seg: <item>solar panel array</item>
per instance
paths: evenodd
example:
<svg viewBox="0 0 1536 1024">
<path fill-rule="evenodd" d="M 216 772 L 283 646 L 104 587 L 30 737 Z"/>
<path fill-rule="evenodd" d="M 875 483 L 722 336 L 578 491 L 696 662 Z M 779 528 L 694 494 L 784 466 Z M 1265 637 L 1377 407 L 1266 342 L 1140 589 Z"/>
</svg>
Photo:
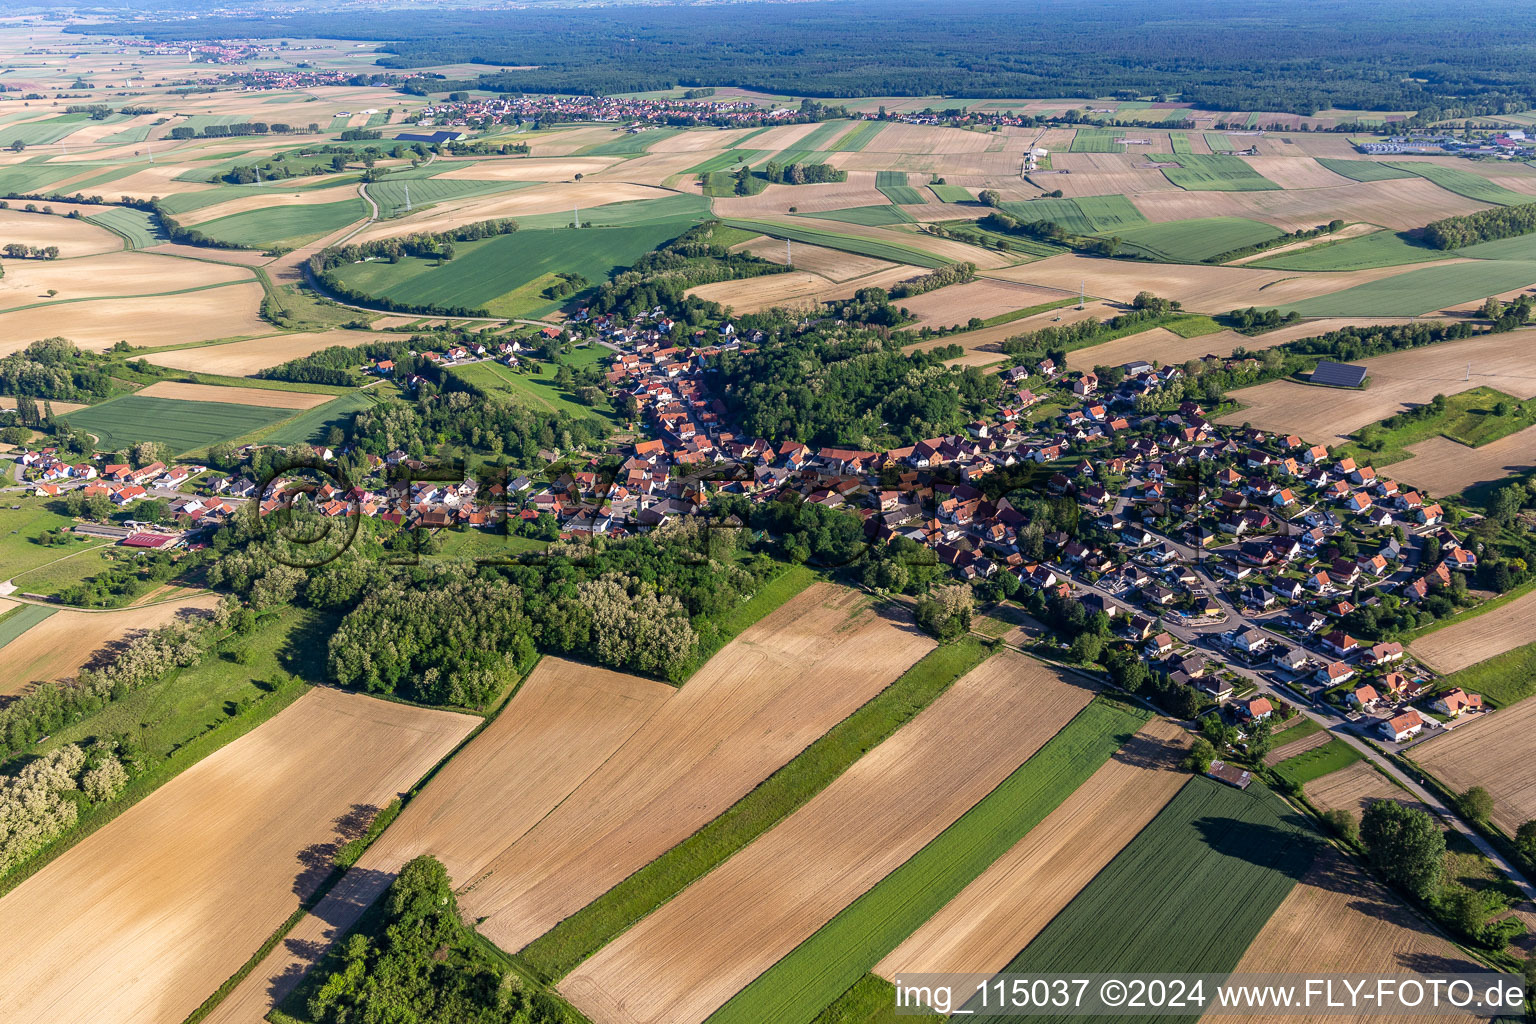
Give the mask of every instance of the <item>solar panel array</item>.
<svg viewBox="0 0 1536 1024">
<path fill-rule="evenodd" d="M 1367 375 L 1367 366 L 1342 363 L 1324 360 L 1319 362 L 1309 378 L 1312 383 L 1340 387 L 1359 388 Z"/>
</svg>

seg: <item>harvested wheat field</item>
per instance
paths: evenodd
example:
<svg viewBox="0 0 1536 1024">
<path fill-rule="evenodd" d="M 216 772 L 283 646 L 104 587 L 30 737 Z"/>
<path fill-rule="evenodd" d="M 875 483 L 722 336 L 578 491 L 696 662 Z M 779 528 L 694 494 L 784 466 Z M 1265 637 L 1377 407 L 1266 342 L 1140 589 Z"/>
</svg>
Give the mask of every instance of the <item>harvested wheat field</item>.
<svg viewBox="0 0 1536 1024">
<path fill-rule="evenodd" d="M 257 315 L 264 294 L 262 286 L 254 281 L 214 288 L 175 297 L 173 301 L 165 297 L 108 298 L 74 303 L 62 308 L 40 306 L 0 314 L 0 357 L 23 348 L 35 339 L 64 335 L 81 348 L 104 351 L 121 340 L 142 348 L 268 333 L 272 326 Z"/>
<path fill-rule="evenodd" d="M 1019 653 L 1004 651 L 972 670 L 890 739 L 867 754 L 803 807 L 573 971 L 559 987 L 595 1024 L 697 1024 L 934 837 L 1006 778 L 1092 699 L 1092 688 Z"/>
<path fill-rule="evenodd" d="M 1318 387 L 1282 379 L 1231 393 L 1231 397 L 1247 407 L 1217 420 L 1226 423 L 1248 422 L 1261 429 L 1296 433 L 1315 443 L 1338 444 L 1359 428 L 1428 401 L 1436 394 L 1453 394 L 1479 386 L 1489 386 L 1521 399 L 1536 397 L 1536 376 L 1530 373 L 1530 348 L 1536 332 L 1521 330 L 1371 357 L 1359 361 L 1368 368 L 1369 385 L 1363 390 Z"/>
<path fill-rule="evenodd" d="M 1393 464 L 1390 469 L 1395 477 L 1436 495 L 1456 494 L 1480 483 L 1497 480 L 1536 467 L 1536 425 L 1478 447 L 1470 447 L 1443 437 L 1434 437 L 1408 447 L 1413 457 Z"/>
<path fill-rule="evenodd" d="M 1324 846 L 1309 871 L 1292 889 L 1234 967 L 1234 973 L 1319 972 L 1362 974 L 1400 974 L 1473 972 L 1487 969 L 1465 957 L 1448 941 L 1435 934 L 1392 893 L 1330 847 Z M 1309 1022 L 1383 1021 L 1380 1014 L 1286 1016 L 1286 1021 Z M 1212 1022 L 1259 1024 L 1277 1019 L 1273 1014 L 1244 1016 L 1226 1013 L 1209 1017 Z"/>
<path fill-rule="evenodd" d="M 417 708 L 328 689 L 315 689 L 265 724 L 194 765 L 1 899 L 0 985 L 8 995 L 8 1024 L 94 1022 L 161 1024 L 182 1019 L 235 971 L 325 875 L 335 846 L 451 750 L 479 720 L 469 716 Z"/>
<path fill-rule="evenodd" d="M 547 158 L 528 157 L 500 160 L 481 160 L 466 162 L 459 166 L 457 161 L 445 160 L 440 162 L 452 168 L 434 177 L 444 179 L 531 181 L 562 181 L 573 180 L 576 174 L 591 175 L 608 167 L 618 161 L 617 157 L 559 157 Z"/>
<path fill-rule="evenodd" d="M 815 245 L 795 244 L 790 252 L 783 240 L 762 236 L 734 247 L 732 251 L 742 251 L 782 266 L 788 258 L 793 258 L 794 270 L 818 275 L 831 281 L 844 281 L 893 268 L 895 264 L 885 260 Z M 920 268 L 912 267 L 913 276 L 928 272 Z"/>
<path fill-rule="evenodd" d="M 335 346 L 351 346 L 400 340 L 400 335 L 376 332 L 348 330 L 332 330 L 271 336 L 221 345 L 165 351 L 144 356 L 146 361 L 157 365 L 197 372 L 230 376 L 246 376 L 290 360 L 304 357 L 323 349 Z"/>
<path fill-rule="evenodd" d="M 1177 768 L 1189 741 L 1183 728 L 1168 720 L 1154 717 L 1139 733 L 1023 838 L 873 969 L 888 980 L 902 973 L 925 972 L 981 973 L 1001 970 L 1155 816 L 1189 778 Z"/>
<path fill-rule="evenodd" d="M 281 390 L 195 384 L 170 381 L 159 381 L 136 392 L 138 396 L 209 402 L 298 410 L 309 409 L 332 400 L 335 395 Z"/>
<path fill-rule="evenodd" d="M 905 671 L 934 646 L 899 609 L 874 605 L 865 595 L 828 583 L 818 582 L 730 642 L 652 715 L 640 730 L 534 829 L 493 861 L 460 900 L 468 915 L 488 917 L 480 931 L 503 949 L 520 948 L 709 821 Z"/>
<path fill-rule="evenodd" d="M 122 238 L 97 225 L 81 219 L 26 213 L 19 210 L 0 210 L 0 239 L 5 243 L 19 243 L 37 247 L 55 246 L 59 248 L 61 258 L 71 258 L 120 251 L 125 246 Z M 23 265 L 23 261 L 8 261 L 7 266 L 8 275 Z"/>
<path fill-rule="evenodd" d="M 1324 811 L 1339 809 L 1345 810 L 1359 818 L 1371 802 L 1384 799 L 1394 800 L 1416 808 L 1423 805 L 1364 759 L 1305 784 L 1304 791 L 1309 800 Z"/>
<path fill-rule="evenodd" d="M 1448 192 L 1422 178 L 1409 178 L 1357 183 L 1342 178 L 1336 187 L 1248 192 L 1146 192 L 1132 196 L 1134 205 L 1150 220 L 1158 222 L 1221 216 L 1246 217 L 1270 223 L 1287 230 L 1315 227 L 1337 218 L 1380 225 L 1395 230 L 1408 230 L 1444 216 L 1467 213 L 1489 208 L 1484 204 Z M 1293 164 L 1301 161 L 1289 159 L 1281 162 Z"/>
<path fill-rule="evenodd" d="M 912 351 L 925 351 L 936 347 L 958 344 L 964 347 L 968 356 L 980 354 L 990 356 L 990 362 L 1005 358 L 1001 350 L 1001 343 L 1009 338 L 1049 326 L 1056 327 L 1066 326 L 1088 318 L 1106 319 L 1124 311 L 1122 307 L 1089 298 L 1083 309 L 1067 306 L 1011 322 L 922 341 L 911 346 Z"/>
<path fill-rule="evenodd" d="M 1260 156 L 1240 158 L 1261 175 L 1280 185 L 1282 189 L 1291 190 L 1322 188 L 1347 187 L 1357 183 L 1351 179 L 1335 173 L 1314 160 L 1300 155 L 1288 156 Z"/>
<path fill-rule="evenodd" d="M 676 690 L 664 684 L 546 656 L 493 723 L 441 770 L 347 875 L 219 1007 L 209 1020 L 215 1024 L 255 1024 L 297 984 L 302 975 L 371 905 L 406 861 L 425 852 L 440 858 L 455 881 L 470 885 L 495 859 L 553 809 L 623 744 Z"/>
<path fill-rule="evenodd" d="M 56 303 L 74 299 L 159 294 L 206 286 L 254 280 L 251 270 L 224 264 L 189 261 L 135 251 L 122 251 L 64 261 L 7 261 L 6 273 L 0 280 L 0 309 L 11 309 L 39 303 Z M 71 317 L 71 310 L 56 310 L 53 315 L 66 324 Z M 166 296 L 160 301 L 170 305 L 184 296 Z M 57 293 L 54 297 L 46 293 L 51 290 Z"/>
<path fill-rule="evenodd" d="M 642 199 L 664 198 L 674 193 L 654 187 L 618 182 L 583 182 L 577 183 L 549 183 L 486 196 L 439 203 L 417 213 L 373 223 L 350 240 L 359 243 L 380 238 L 393 237 L 419 232 L 439 232 L 476 221 L 559 212 L 568 213 L 579 206 L 585 224 L 592 211 L 609 204 Z"/>
<path fill-rule="evenodd" d="M 50 403 L 55 413 L 61 415 L 87 407 L 86 404 L 70 402 L 52 401 Z M 0 396 L 0 410 L 14 410 L 17 406 L 17 398 L 10 396 Z"/>
<path fill-rule="evenodd" d="M 189 172 L 194 168 L 185 164 L 156 164 L 146 166 L 142 169 L 110 183 L 110 195 L 123 196 L 144 200 L 201 191 L 214 187 L 211 183 L 179 181 L 178 176 Z"/>
<path fill-rule="evenodd" d="M 1496 608 L 1433 632 L 1413 641 L 1409 649 L 1413 655 L 1438 672 L 1448 674 L 1493 657 L 1530 642 L 1536 631 L 1536 592 L 1531 592 Z"/>
<path fill-rule="evenodd" d="M 0 697 L 19 692 L 35 682 L 50 682 L 73 676 L 85 667 L 97 667 L 111 662 L 124 642 L 180 619 L 194 617 L 215 607 L 221 599 L 216 594 L 204 592 L 188 598 L 142 607 L 100 612 L 60 609 L 5 645 L 5 657 L 0 662 Z"/>
<path fill-rule="evenodd" d="M 278 207 L 288 208 L 344 202 L 358 197 L 357 187 L 349 185 L 329 188 L 311 186 L 303 189 L 286 189 L 270 188 L 254 194 L 188 212 L 176 218 L 184 226 L 190 227 L 224 217 L 255 210 L 262 210 Z"/>
<path fill-rule="evenodd" d="M 1478 784 L 1487 788 L 1494 798 L 1493 822 L 1511 836 L 1523 822 L 1536 818 L 1536 700 L 1525 700 L 1494 712 L 1482 715 L 1413 748 L 1413 759 L 1457 793 Z"/>
<path fill-rule="evenodd" d="M 1052 168 L 1063 173 L 1040 175 L 1035 178 L 1047 188 L 1059 188 L 1068 197 L 1122 194 L 1127 195 L 1161 192 L 1183 192 L 1158 169 L 1147 164 L 1147 153 L 1138 151 L 1117 153 L 1085 153 L 1057 152 L 1052 154 Z"/>
<path fill-rule="evenodd" d="M 729 306 L 735 314 L 752 313 L 778 306 L 802 307 L 851 297 L 857 290 L 867 287 L 887 288 L 899 282 L 927 272 L 923 268 L 886 263 L 886 269 L 860 277 L 838 281 L 807 272 L 799 271 L 761 276 L 749 279 L 714 283 L 689 289 L 685 294 Z"/>
<path fill-rule="evenodd" d="M 898 300 L 899 305 L 909 310 L 918 319 L 909 328 L 918 329 L 924 326 L 945 327 L 968 322 L 973 316 L 984 320 L 1006 313 L 1063 299 L 1069 296 L 1061 290 L 992 279 L 978 279 L 973 282 L 945 287 L 906 299 Z"/>
</svg>

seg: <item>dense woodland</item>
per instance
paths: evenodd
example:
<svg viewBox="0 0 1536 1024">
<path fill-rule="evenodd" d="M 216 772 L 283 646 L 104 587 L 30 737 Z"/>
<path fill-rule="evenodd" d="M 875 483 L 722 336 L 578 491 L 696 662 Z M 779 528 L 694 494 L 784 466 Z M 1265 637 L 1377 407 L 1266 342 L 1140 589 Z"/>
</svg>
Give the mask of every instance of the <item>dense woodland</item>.
<svg viewBox="0 0 1536 1024">
<path fill-rule="evenodd" d="M 1424 239 L 1433 247 L 1446 250 L 1459 248 L 1483 242 L 1518 236 L 1536 231 L 1536 202 L 1491 208 L 1466 215 L 1449 217 L 1430 223 L 1424 230 Z"/>
<path fill-rule="evenodd" d="M 163 39 L 250 37 L 338 37 L 380 40 L 386 53 L 379 63 L 396 70 L 467 61 L 532 69 L 497 73 L 478 84 L 505 91 L 601 94 L 691 86 L 730 85 L 798 95 L 849 97 L 880 95 L 1026 97 L 1171 95 L 1217 111 L 1272 110 L 1311 114 L 1323 109 L 1422 110 L 1441 116 L 1510 112 L 1531 106 L 1536 98 L 1536 67 L 1529 42 L 1515 29 L 1536 14 L 1531 0 L 1491 7 L 1363 0 L 1346 5 L 1264 0 L 1238 6 L 1213 0 L 1192 0 L 1173 9 L 1157 0 L 1091 0 L 1039 6 L 993 0 L 965 6 L 831 1 L 817 4 L 742 4 L 488 10 L 383 11 L 339 21 L 326 13 L 215 17 L 83 26 L 75 29 Z M 143 5 L 172 15 L 193 5 L 190 0 L 163 0 Z"/>
</svg>

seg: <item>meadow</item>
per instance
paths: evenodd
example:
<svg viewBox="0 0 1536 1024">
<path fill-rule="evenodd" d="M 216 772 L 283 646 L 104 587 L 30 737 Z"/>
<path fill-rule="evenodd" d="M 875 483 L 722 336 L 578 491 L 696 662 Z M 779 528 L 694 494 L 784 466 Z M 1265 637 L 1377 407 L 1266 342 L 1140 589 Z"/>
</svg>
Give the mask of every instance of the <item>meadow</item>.
<svg viewBox="0 0 1536 1024">
<path fill-rule="evenodd" d="M 1410 457 L 1409 447 L 1432 437 L 1442 436 L 1463 445 L 1476 448 L 1504 438 L 1536 423 L 1536 402 L 1523 403 L 1517 398 L 1485 385 L 1447 396 L 1442 412 L 1410 420 L 1395 427 L 1378 424 L 1363 429 L 1354 436 L 1361 440 L 1369 440 L 1368 457 L 1377 467 Z M 1495 413 L 1494 409 L 1502 401 L 1508 410 L 1502 415 Z"/>
<path fill-rule="evenodd" d="M 710 1024 L 734 1024 L 769 1020 L 802 1024 L 846 990 L 1056 808 L 1118 750 L 1150 716 L 1140 709 L 1101 697 L 1094 700 L 1000 784 L 939 835 L 710 1016 Z"/>
<path fill-rule="evenodd" d="M 1536 261 L 1479 260 L 1465 263 L 1428 267 L 1403 273 L 1289 304 L 1282 308 L 1295 311 L 1304 316 L 1416 316 L 1536 283 Z"/>
<path fill-rule="evenodd" d="M 23 573 L 82 548 L 84 543 L 77 542 L 66 545 L 48 545 L 38 542 L 43 535 L 73 524 L 73 519 L 55 509 L 57 500 L 30 496 L 6 495 L 7 500 L 0 506 L 0 568 L 0 577 L 7 578 Z"/>
<path fill-rule="evenodd" d="M 139 395 L 127 395 L 59 417 L 72 427 L 94 435 L 99 451 L 111 452 L 125 449 L 140 441 L 152 441 L 165 444 L 174 452 L 181 453 L 221 441 L 241 437 L 294 415 L 294 410 L 240 404 L 157 398 Z"/>
<path fill-rule="evenodd" d="M 1257 783 L 1243 792 L 1203 778 L 1192 779 L 1161 812 L 1005 969 L 1012 973 L 1045 974 L 1103 970 L 1106 964 L 1127 973 L 1222 972 L 1230 970 L 1312 863 L 1318 846 L 1315 836 L 1287 806 Z M 1018 1018 L 988 1016 L 973 1002 L 974 1020 L 1003 1022 Z M 1072 1020 L 1077 1018 L 1040 1015 L 1033 1020 Z M 1098 1019 L 1132 1021 L 1145 1018 L 1107 1016 Z"/>
<path fill-rule="evenodd" d="M 1278 762 L 1272 767 L 1276 774 L 1298 787 L 1344 768 L 1364 757 L 1357 749 L 1337 738 L 1333 738 L 1322 744 Z"/>
<path fill-rule="evenodd" d="M 294 247 L 328 234 L 368 216 L 369 208 L 360 196 L 332 203 L 296 206 L 278 206 L 239 213 L 199 223 L 195 229 L 208 236 L 230 244 L 255 248 Z"/>
<path fill-rule="evenodd" d="M 1281 236 L 1282 232 L 1271 225 L 1239 217 L 1219 217 L 1147 224 L 1116 230 L 1113 234 L 1120 238 L 1125 248 L 1165 262 L 1199 262 L 1210 257 L 1270 241 Z"/>
<path fill-rule="evenodd" d="M 1160 168 L 1163 174 L 1171 183 L 1189 191 L 1261 191 L 1280 190 L 1281 186 L 1260 174 L 1239 157 L 1226 154 L 1199 155 L 1195 154 L 1153 154 L 1150 159 L 1160 163 L 1177 163 L 1178 166 Z"/>
<path fill-rule="evenodd" d="M 502 397 L 514 403 L 547 412 L 562 412 L 575 417 L 615 419 L 610 403 L 605 398 L 599 405 L 589 406 L 578 402 L 555 383 L 555 367 L 544 363 L 530 363 L 518 371 L 490 360 L 451 368 L 449 372 L 488 393 Z"/>
<path fill-rule="evenodd" d="M 926 205 L 927 197 L 917 188 L 908 184 L 907 172 L 901 171 L 877 171 L 876 176 L 876 188 L 893 203 L 904 205 Z"/>
<path fill-rule="evenodd" d="M 1442 260 L 1454 254 L 1424 246 L 1405 233 L 1382 230 L 1358 237 L 1335 242 L 1328 242 L 1250 262 L 1245 265 L 1268 269 L 1311 271 L 1347 271 L 1394 266 L 1412 263 Z"/>
</svg>

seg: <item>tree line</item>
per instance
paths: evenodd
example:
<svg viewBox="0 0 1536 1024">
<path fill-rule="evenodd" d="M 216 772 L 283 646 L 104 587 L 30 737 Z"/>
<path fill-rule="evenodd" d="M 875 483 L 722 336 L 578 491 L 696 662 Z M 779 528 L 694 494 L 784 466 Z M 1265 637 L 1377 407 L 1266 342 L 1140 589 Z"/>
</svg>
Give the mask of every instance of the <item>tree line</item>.
<svg viewBox="0 0 1536 1024">
<path fill-rule="evenodd" d="M 1445 218 L 1430 223 L 1423 229 L 1422 236 L 1431 247 L 1444 250 L 1457 249 L 1483 242 L 1519 236 L 1536 231 L 1536 201 L 1507 206 L 1495 207 L 1470 214 Z"/>
</svg>

